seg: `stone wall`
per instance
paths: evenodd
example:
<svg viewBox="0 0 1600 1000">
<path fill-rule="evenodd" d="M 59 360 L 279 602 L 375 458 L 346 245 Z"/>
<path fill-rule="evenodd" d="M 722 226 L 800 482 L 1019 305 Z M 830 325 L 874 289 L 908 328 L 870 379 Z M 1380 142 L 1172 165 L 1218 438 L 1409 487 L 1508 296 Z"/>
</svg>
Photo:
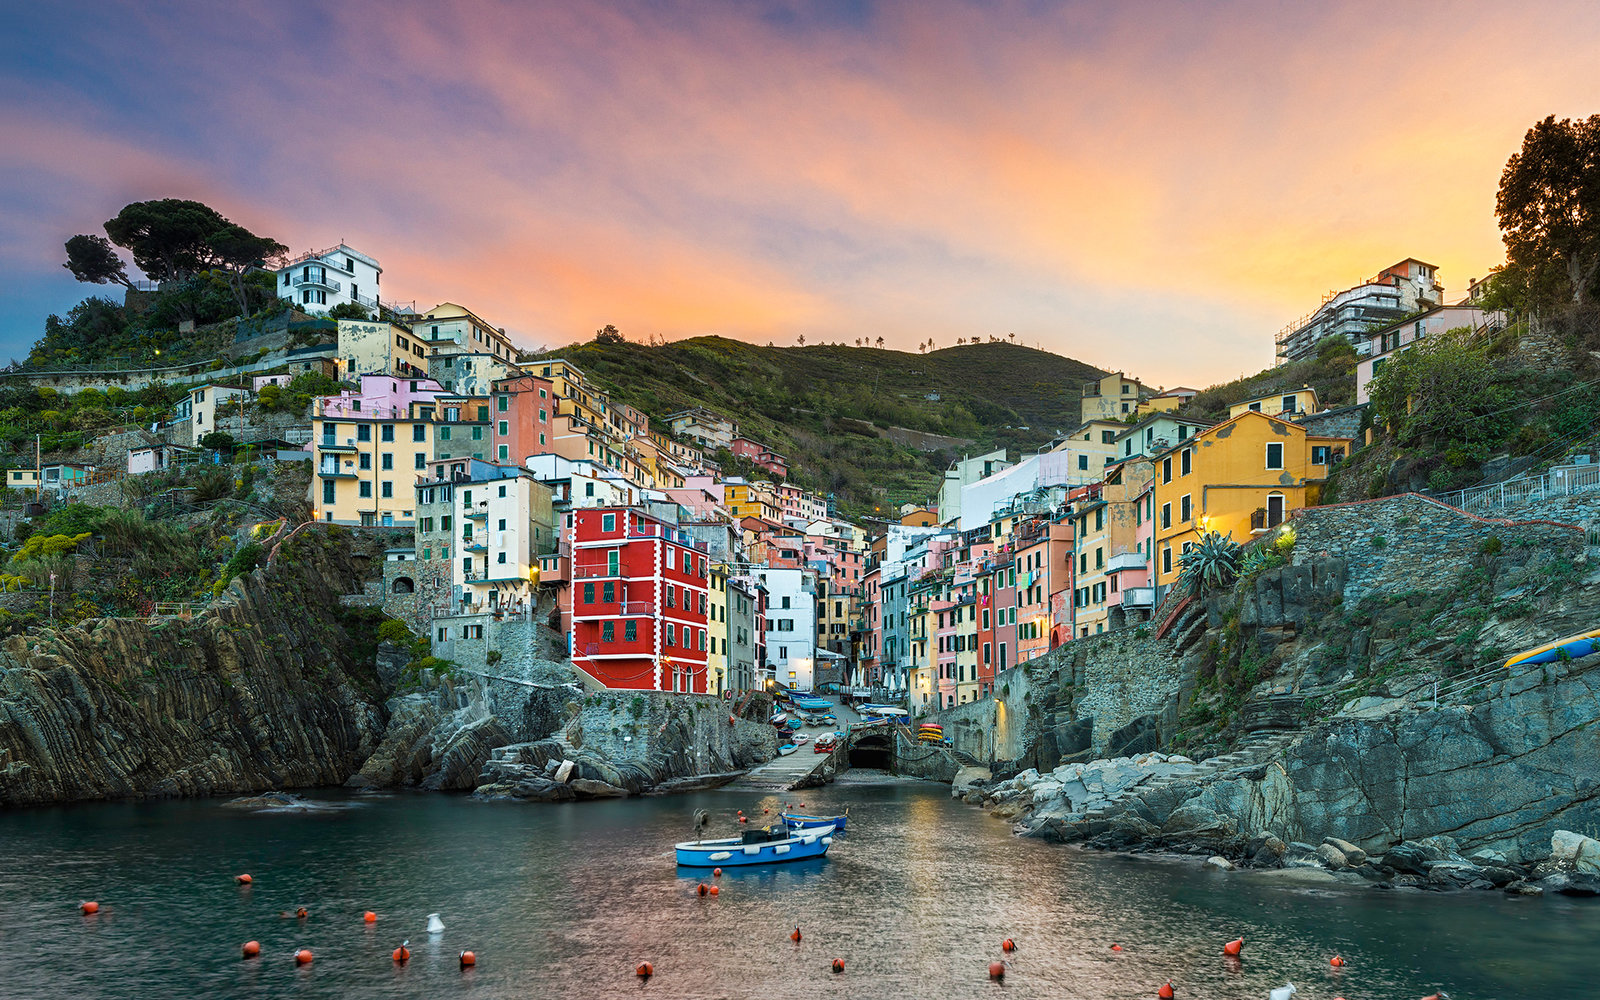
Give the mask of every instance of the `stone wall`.
<svg viewBox="0 0 1600 1000">
<path fill-rule="evenodd" d="M 1306 430 L 1309 435 L 1318 436 L 1350 438 L 1354 441 L 1359 441 L 1366 403 L 1305 415 L 1299 422 Z"/>
<path fill-rule="evenodd" d="M 1107 633 L 1073 640 L 1040 659 L 1058 671 L 1059 681 L 1074 720 L 1093 719 L 1089 737 L 1094 747 L 1104 748 L 1114 732 L 1145 716 L 1154 716 L 1170 724 L 1176 721 L 1185 678 L 1182 661 L 1170 640 L 1155 640 L 1149 630 L 1134 629 Z"/>
<path fill-rule="evenodd" d="M 1489 520 L 1475 517 L 1414 494 L 1296 510 L 1291 521 L 1297 536 L 1293 560 L 1296 566 L 1315 559 L 1342 559 L 1345 566 L 1344 602 L 1353 604 L 1369 596 L 1444 589 L 1454 583 L 1458 570 L 1469 565 L 1489 536 L 1497 537 L 1504 548 L 1524 543 L 1541 546 L 1582 543 L 1581 531 L 1551 522 Z"/>
<path fill-rule="evenodd" d="M 1027 667 L 1017 667 L 996 674 L 993 695 L 931 714 L 930 720 L 943 726 L 945 737 L 951 741 L 955 749 L 982 760 L 1015 758 L 1024 750 L 1030 701 L 1034 694 L 1033 676 Z"/>
<path fill-rule="evenodd" d="M 731 705 L 713 696 L 654 692 L 611 691 L 588 695 L 581 700 L 577 714 L 566 724 L 565 737 L 574 748 L 595 753 L 617 763 L 651 760 L 665 763 L 674 776 L 727 772 L 769 759 L 777 748 L 771 726 L 740 718 L 729 724 Z"/>
</svg>

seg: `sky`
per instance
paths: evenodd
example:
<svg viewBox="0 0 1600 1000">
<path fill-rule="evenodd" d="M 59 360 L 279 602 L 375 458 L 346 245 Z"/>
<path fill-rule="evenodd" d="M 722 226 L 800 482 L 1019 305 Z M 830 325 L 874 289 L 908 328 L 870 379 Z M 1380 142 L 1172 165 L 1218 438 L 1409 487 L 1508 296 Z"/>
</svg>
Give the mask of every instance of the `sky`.
<svg viewBox="0 0 1600 1000">
<path fill-rule="evenodd" d="M 1546 4 L 782 2 L 321 3 L 0 3 L 0 358 L 24 355 L 48 316 L 103 288 L 76 284 L 61 264 L 69 235 L 96 232 L 130 200 L 192 197 L 299 252 L 346 242 L 383 263 L 383 297 L 425 308 L 446 300 L 468 305 L 529 348 L 583 341 L 607 323 L 634 339 L 715 334 L 780 345 L 882 338 L 894 348 L 1001 335 L 1158 384 L 1204 386 L 1271 365 L 1274 333 L 1342 289 L 1407 256 L 1435 263 L 1451 297 L 1504 259 L 1492 209 L 1500 170 L 1535 120 L 1600 113 L 1600 5 Z"/>
</svg>

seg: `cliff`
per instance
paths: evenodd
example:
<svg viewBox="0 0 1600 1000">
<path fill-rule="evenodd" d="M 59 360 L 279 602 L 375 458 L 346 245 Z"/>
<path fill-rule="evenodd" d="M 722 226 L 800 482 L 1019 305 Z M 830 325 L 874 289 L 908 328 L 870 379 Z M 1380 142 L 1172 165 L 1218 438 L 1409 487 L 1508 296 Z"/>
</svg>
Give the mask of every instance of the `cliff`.
<svg viewBox="0 0 1600 1000">
<path fill-rule="evenodd" d="M 283 542 L 270 566 L 235 579 L 213 605 L 194 619 L 94 619 L 70 628 L 11 637 L 0 648 L 0 805 L 23 805 L 91 799 L 214 794 L 339 784 L 369 756 L 386 721 L 372 654 L 371 622 L 344 612 L 339 598 L 361 587 L 345 531 L 302 531 Z"/>
</svg>

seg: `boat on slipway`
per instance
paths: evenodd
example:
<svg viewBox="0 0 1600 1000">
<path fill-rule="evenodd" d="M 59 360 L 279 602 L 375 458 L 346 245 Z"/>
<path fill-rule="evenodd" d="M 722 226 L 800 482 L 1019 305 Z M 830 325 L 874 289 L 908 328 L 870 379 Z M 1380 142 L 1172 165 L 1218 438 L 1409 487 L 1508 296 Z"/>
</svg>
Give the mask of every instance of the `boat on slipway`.
<svg viewBox="0 0 1600 1000">
<path fill-rule="evenodd" d="M 833 842 L 834 826 L 830 825 L 793 831 L 781 822 L 769 827 L 746 830 L 739 837 L 711 840 L 697 840 L 675 844 L 676 861 L 679 866 L 704 868 L 740 866 L 789 862 L 824 856 Z"/>
</svg>

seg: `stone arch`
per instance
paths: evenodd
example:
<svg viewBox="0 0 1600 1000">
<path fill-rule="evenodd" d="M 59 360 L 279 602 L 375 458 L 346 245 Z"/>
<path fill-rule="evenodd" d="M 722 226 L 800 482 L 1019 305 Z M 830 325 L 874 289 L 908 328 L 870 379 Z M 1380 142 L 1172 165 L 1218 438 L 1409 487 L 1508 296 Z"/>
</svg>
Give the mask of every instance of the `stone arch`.
<svg viewBox="0 0 1600 1000">
<path fill-rule="evenodd" d="M 409 594 L 415 591 L 414 581 L 410 577 L 402 576 L 396 578 L 392 585 L 392 592 L 398 594 Z"/>
</svg>

